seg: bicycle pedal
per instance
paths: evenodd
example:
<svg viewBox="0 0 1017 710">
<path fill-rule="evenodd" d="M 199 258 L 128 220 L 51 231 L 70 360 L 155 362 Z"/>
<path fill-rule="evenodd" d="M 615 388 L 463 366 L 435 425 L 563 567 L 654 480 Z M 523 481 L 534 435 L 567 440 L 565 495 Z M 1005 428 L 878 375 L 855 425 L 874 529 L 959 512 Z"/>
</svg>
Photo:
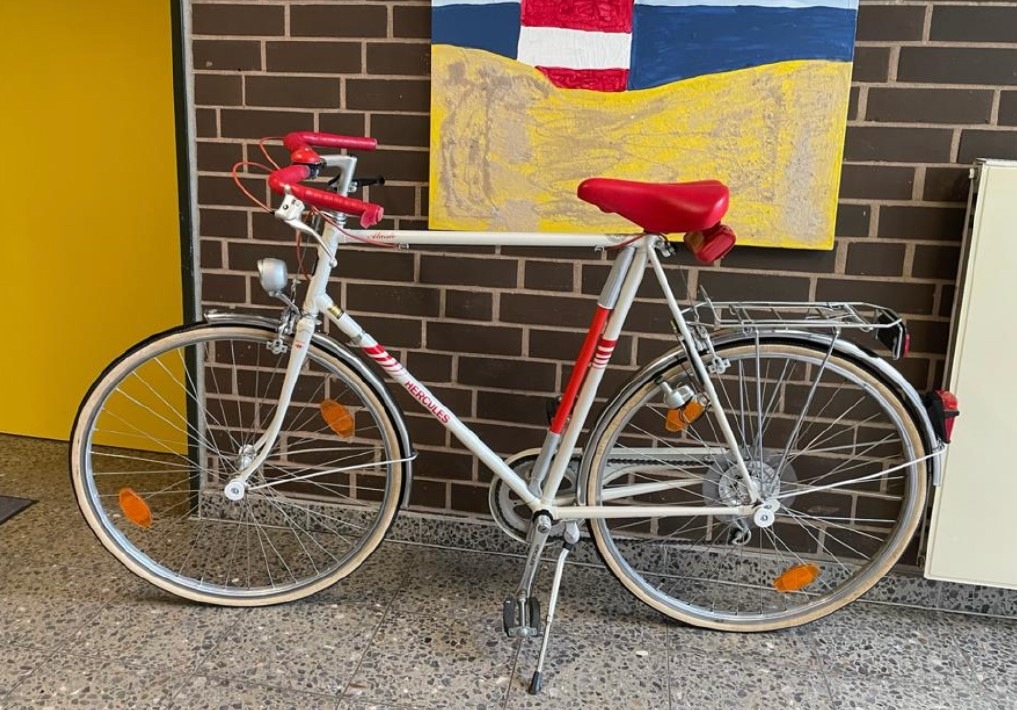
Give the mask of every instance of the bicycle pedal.
<svg viewBox="0 0 1017 710">
<path fill-rule="evenodd" d="M 509 597 L 503 603 L 503 630 L 506 635 L 511 638 L 523 637 L 528 638 L 541 636 L 541 630 L 540 602 L 536 597 L 528 597 L 521 606 L 515 597 Z"/>
</svg>

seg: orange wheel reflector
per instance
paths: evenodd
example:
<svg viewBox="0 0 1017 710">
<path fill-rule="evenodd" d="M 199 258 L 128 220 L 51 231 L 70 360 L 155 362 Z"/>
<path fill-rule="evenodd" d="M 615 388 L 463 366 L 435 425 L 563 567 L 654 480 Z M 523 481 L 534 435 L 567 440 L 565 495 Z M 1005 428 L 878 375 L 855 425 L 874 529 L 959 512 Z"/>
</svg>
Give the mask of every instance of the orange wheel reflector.
<svg viewBox="0 0 1017 710">
<path fill-rule="evenodd" d="M 119 491 L 119 503 L 122 511 L 127 519 L 139 526 L 146 529 L 150 527 L 153 521 L 151 511 L 147 503 L 131 488 L 124 488 Z"/>
<path fill-rule="evenodd" d="M 791 567 L 774 580 L 774 587 L 780 592 L 793 592 L 801 590 L 816 580 L 821 574 L 819 567 L 814 564 L 806 563 Z"/>
<path fill-rule="evenodd" d="M 345 407 L 339 403 L 330 399 L 326 399 L 321 402 L 319 406 L 321 414 L 326 423 L 336 434 L 347 438 L 352 437 L 355 431 L 355 425 L 353 417 Z"/>
<path fill-rule="evenodd" d="M 683 431 L 688 425 L 693 423 L 702 415 L 706 408 L 704 404 L 697 399 L 693 398 L 681 408 L 669 410 L 665 423 L 665 427 L 668 431 L 675 432 Z"/>
</svg>

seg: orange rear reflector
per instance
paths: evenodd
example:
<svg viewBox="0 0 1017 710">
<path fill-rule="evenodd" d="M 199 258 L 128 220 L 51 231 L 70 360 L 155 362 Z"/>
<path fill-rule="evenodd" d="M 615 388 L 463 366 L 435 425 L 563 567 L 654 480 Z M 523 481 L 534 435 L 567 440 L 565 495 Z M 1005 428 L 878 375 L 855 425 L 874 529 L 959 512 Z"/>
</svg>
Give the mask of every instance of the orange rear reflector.
<svg viewBox="0 0 1017 710">
<path fill-rule="evenodd" d="M 322 417 L 330 428 L 339 435 L 347 438 L 352 437 L 355 431 L 355 425 L 353 417 L 343 405 L 331 399 L 327 399 L 322 401 L 319 405 Z"/>
<path fill-rule="evenodd" d="M 697 399 L 693 398 L 681 408 L 669 410 L 668 414 L 666 418 L 665 426 L 668 431 L 675 432 L 683 431 L 688 425 L 693 423 L 702 415 L 705 410 L 705 405 Z"/>
<path fill-rule="evenodd" d="M 791 567 L 774 580 L 774 587 L 780 592 L 792 592 L 799 591 L 815 581 L 820 575 L 820 568 L 814 564 L 806 563 Z"/>
<path fill-rule="evenodd" d="M 124 488 L 119 491 L 119 503 L 122 511 L 127 519 L 139 526 L 146 529 L 152 525 L 152 516 L 151 511 L 147 503 L 134 491 L 130 488 Z"/>
</svg>

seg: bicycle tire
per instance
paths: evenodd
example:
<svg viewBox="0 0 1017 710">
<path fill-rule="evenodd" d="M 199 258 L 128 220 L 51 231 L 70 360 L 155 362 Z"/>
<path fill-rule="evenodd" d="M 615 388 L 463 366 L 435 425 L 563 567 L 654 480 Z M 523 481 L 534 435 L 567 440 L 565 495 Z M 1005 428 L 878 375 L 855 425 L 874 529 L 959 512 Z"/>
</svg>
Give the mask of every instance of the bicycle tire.
<svg viewBox="0 0 1017 710">
<path fill-rule="evenodd" d="M 830 614 L 867 592 L 899 559 L 923 516 L 927 484 L 926 450 L 919 425 L 900 397 L 863 363 L 833 350 L 772 335 L 718 344 L 716 356 L 730 363 L 724 375 L 712 376 L 755 482 L 781 505 L 775 522 L 769 529 L 735 516 L 619 518 L 588 521 L 599 553 L 610 571 L 638 598 L 669 617 L 694 626 L 729 631 L 754 632 L 794 627 Z M 609 402 L 590 438 L 578 488 L 586 505 L 611 504 L 729 505 L 747 502 L 732 459 L 717 449 L 721 442 L 711 405 L 701 417 L 678 433 L 667 432 L 659 383 L 696 385 L 684 354 L 653 370 L 639 373 Z M 807 427 L 824 426 L 805 447 L 819 439 L 824 451 L 797 448 Z M 658 490 L 640 495 L 631 483 L 652 481 Z M 780 378 L 771 376 L 771 366 L 781 360 L 784 366 Z M 852 435 L 850 446 L 846 435 L 835 428 L 840 421 Z M 846 388 L 861 393 L 856 401 L 844 394 Z M 882 438 L 858 442 L 860 433 Z M 709 453 L 693 456 L 696 445 Z M 764 416 L 744 417 L 746 409 Z M 800 364 L 802 378 L 791 379 Z M 753 374 L 761 387 L 747 383 Z M 734 399 L 731 389 L 737 383 L 739 396 Z M 648 421 L 660 430 L 647 432 Z M 662 480 L 674 487 L 660 490 Z M 792 422 L 803 421 L 797 433 Z"/>
<path fill-rule="evenodd" d="M 240 502 L 227 499 L 222 490 L 272 414 L 289 352 L 273 353 L 268 346 L 278 337 L 273 329 L 249 324 L 216 323 L 174 328 L 138 344 L 112 363 L 93 385 L 80 406 L 71 434 L 70 471 L 75 498 L 90 528 L 104 546 L 134 574 L 175 595 L 195 601 L 230 606 L 259 606 L 293 601 L 326 588 L 356 570 L 378 546 L 396 516 L 409 469 L 402 423 L 380 383 L 372 382 L 353 361 L 313 341 L 273 452 L 250 480 L 251 488 Z M 350 419 L 348 437 L 334 432 L 313 404 L 326 400 L 339 403 Z"/>
</svg>

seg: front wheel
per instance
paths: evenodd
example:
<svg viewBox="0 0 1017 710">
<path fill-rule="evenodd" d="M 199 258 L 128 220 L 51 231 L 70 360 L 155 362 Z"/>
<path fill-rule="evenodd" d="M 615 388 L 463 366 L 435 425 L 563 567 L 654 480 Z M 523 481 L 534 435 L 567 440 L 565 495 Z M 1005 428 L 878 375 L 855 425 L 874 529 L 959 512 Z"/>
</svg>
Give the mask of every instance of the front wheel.
<svg viewBox="0 0 1017 710">
<path fill-rule="evenodd" d="M 197 601 L 234 606 L 263 605 L 290 601 L 312 594 L 354 571 L 378 545 L 397 513 L 406 465 L 396 424 L 379 387 L 365 380 L 354 366 L 314 343 L 310 347 L 275 446 L 238 496 L 228 485 L 255 455 L 260 437 L 276 411 L 290 349 L 271 348 L 275 332 L 242 325 L 217 324 L 175 329 L 140 344 L 112 364 L 91 389 L 80 408 L 72 433 L 70 465 L 73 488 L 85 519 L 104 546 L 135 574 L 174 594 Z"/>
<path fill-rule="evenodd" d="M 588 505 L 627 506 L 686 506 L 691 513 L 683 516 L 646 515 L 590 520 L 591 533 L 607 565 L 634 595 L 670 617 L 697 626 L 732 631 L 763 631 L 796 626 L 829 614 L 863 594 L 897 562 L 923 515 L 926 492 L 925 448 L 917 427 L 901 399 L 868 370 L 837 352 L 765 338 L 733 342 L 718 348 L 717 357 L 728 363 L 722 374 L 712 376 L 718 401 L 708 402 L 683 357 L 633 382 L 609 405 L 592 435 L 579 489 Z M 695 513 L 696 507 L 742 506 L 751 502 L 743 476 L 722 435 L 717 408 L 724 408 L 751 478 L 771 509 L 759 516 Z M 687 385 L 695 391 L 706 410 L 697 418 L 667 408 L 664 394 Z"/>
</svg>

